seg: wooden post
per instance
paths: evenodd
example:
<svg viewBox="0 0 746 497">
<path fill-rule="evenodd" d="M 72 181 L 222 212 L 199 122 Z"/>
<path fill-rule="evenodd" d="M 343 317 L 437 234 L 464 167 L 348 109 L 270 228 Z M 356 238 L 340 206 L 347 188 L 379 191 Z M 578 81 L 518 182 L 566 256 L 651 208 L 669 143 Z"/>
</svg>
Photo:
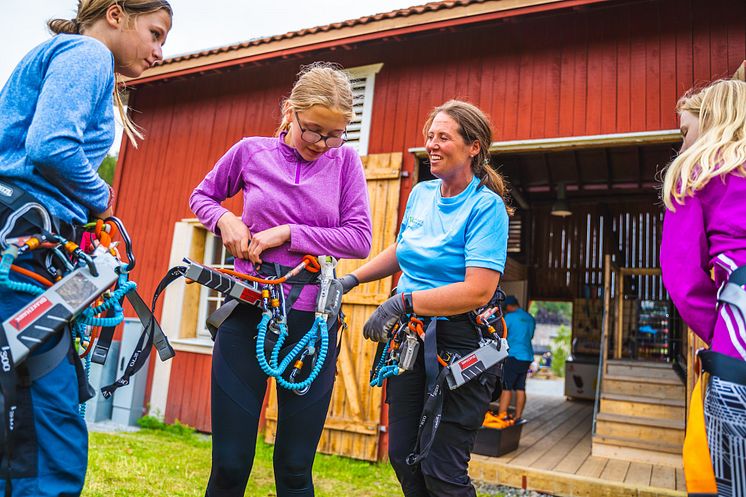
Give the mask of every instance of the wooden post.
<svg viewBox="0 0 746 497">
<path fill-rule="evenodd" d="M 605 367 L 607 359 L 611 321 L 610 313 L 611 309 L 611 255 L 607 253 L 604 257 L 604 288 L 603 292 L 604 300 L 604 305 L 603 321 L 602 325 L 603 329 L 604 343 L 600 344 L 602 349 L 602 354 L 600 367 L 602 372 L 605 373 Z"/>
<path fill-rule="evenodd" d="M 616 313 L 615 342 L 614 359 L 622 359 L 623 347 L 624 323 L 624 315 L 623 276 L 622 271 L 618 270 L 616 272 L 616 302 L 617 306 Z"/>
</svg>

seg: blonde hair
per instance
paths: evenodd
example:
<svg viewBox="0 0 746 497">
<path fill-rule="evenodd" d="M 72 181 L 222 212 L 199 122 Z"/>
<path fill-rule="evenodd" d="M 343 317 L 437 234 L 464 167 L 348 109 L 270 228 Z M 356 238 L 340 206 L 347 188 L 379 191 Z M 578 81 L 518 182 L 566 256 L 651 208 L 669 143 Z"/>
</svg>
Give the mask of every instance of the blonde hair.
<svg viewBox="0 0 746 497">
<path fill-rule="evenodd" d="M 337 64 L 325 62 L 316 62 L 302 67 L 289 97 L 284 100 L 281 107 L 282 121 L 276 132 L 277 135 L 289 129 L 290 121 L 287 116 L 290 111 L 303 111 L 317 105 L 340 112 L 349 124 L 355 117 L 353 105 L 353 92 L 349 77 Z"/>
<path fill-rule="evenodd" d="M 691 146 L 677 156 L 666 169 L 662 190 L 662 198 L 665 205 L 670 211 L 675 211 L 675 203 L 683 204 L 686 197 L 693 196 L 695 192 L 705 187 L 709 181 L 717 176 L 723 178 L 731 172 L 746 176 L 746 82 L 726 79 L 717 81 L 704 88 L 687 92 L 677 103 L 677 113 L 689 112 L 698 118 L 699 126 L 699 136 Z"/>
<path fill-rule="evenodd" d="M 98 20 L 105 17 L 108 9 L 113 5 L 117 5 L 130 20 L 138 16 L 164 10 L 173 18 L 173 9 L 167 0 L 78 0 L 77 15 L 72 19 L 51 19 L 46 23 L 50 31 L 56 34 L 81 34 Z M 128 117 L 120 90 L 122 86 L 120 77 L 116 75 L 114 98 L 125 133 L 136 148 L 137 140 L 143 138 L 142 129 Z"/>
<path fill-rule="evenodd" d="M 499 195 L 503 200 L 508 214 L 512 215 L 513 211 L 509 201 L 509 192 L 503 176 L 492 167 L 489 149 L 492 142 L 493 133 L 489 119 L 479 108 L 467 102 L 459 100 L 450 100 L 432 110 L 423 127 L 423 136 L 427 139 L 430 126 L 438 113 L 443 112 L 453 119 L 459 125 L 459 133 L 467 144 L 471 144 L 477 141 L 480 145 L 480 152 L 472 158 L 471 167 L 473 174 L 480 179 L 480 186 L 485 186 Z"/>
</svg>

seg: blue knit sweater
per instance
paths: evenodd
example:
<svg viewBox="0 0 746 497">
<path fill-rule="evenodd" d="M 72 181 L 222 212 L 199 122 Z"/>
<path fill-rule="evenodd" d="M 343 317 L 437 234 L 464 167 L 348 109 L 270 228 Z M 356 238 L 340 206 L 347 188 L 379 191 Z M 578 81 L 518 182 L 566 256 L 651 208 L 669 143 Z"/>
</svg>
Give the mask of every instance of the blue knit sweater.
<svg viewBox="0 0 746 497">
<path fill-rule="evenodd" d="M 39 45 L 23 58 L 0 93 L 0 177 L 12 181 L 42 202 L 52 214 L 67 222 L 86 222 L 90 213 L 104 212 L 109 199 L 109 188 L 96 172 L 114 140 L 113 100 L 114 80 L 114 57 L 105 45 L 90 36 L 60 34 Z"/>
</svg>

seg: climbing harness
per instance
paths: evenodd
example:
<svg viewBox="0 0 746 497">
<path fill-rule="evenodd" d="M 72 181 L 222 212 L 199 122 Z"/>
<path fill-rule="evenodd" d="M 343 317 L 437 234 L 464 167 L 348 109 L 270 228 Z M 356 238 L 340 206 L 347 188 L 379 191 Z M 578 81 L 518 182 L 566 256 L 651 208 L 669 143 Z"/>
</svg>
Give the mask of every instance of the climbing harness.
<svg viewBox="0 0 746 497">
<path fill-rule="evenodd" d="M 504 360 L 508 354 L 505 321 L 499 305 L 499 297 L 503 292 L 499 290 L 491 301 L 492 304 L 466 314 L 479 336 L 479 348 L 464 356 L 444 351 L 435 355 L 438 364 L 449 371 L 444 376 L 450 389 L 454 389 L 475 378 L 487 369 Z M 415 315 L 411 314 L 402 318 L 388 341 L 380 346 L 374 360 L 370 375 L 370 386 L 375 387 L 382 387 L 386 378 L 399 375 L 413 369 L 420 345 L 420 341 L 425 342 L 426 332 L 424 328 L 424 322 Z M 428 329 L 434 331 L 436 319 L 432 317 Z M 500 329 L 501 333 L 497 331 L 496 326 Z"/>
<path fill-rule="evenodd" d="M 427 456 L 432 445 L 441 420 L 444 400 L 443 390 L 446 384 L 453 390 L 478 377 L 484 372 L 503 361 L 508 355 L 507 331 L 500 304 L 505 298 L 505 294 L 498 288 L 493 297 L 487 305 L 465 314 L 447 317 L 448 320 L 457 321 L 469 320 L 479 338 L 479 348 L 465 355 L 445 350 L 437 351 L 436 329 L 438 317 L 430 317 L 426 329 L 424 321 L 413 314 L 404 317 L 387 342 L 379 346 L 370 375 L 371 386 L 382 386 L 384 379 L 411 371 L 419 351 L 419 342 L 423 341 L 427 392 L 420 419 L 415 447 L 406 459 L 407 465 L 415 465 Z"/>
<path fill-rule="evenodd" d="M 32 382 L 53 370 L 66 357 L 80 356 L 86 362 L 84 367 L 78 359 L 72 361 L 77 374 L 81 417 L 85 415 L 85 402 L 95 395 L 87 380 L 91 360 L 103 362 L 107 354 L 91 354 L 99 327 L 102 337 L 123 321 L 122 301 L 126 298 L 135 304 L 142 301 L 136 291 L 136 284 L 128 279 L 135 264 L 130 238 L 120 220 L 113 217 L 83 226 L 72 226 L 54 217 L 30 195 L 4 179 L 0 184 L 0 288 L 33 296 L 32 300 L 0 324 L 0 388 L 2 392 L 2 446 L 4 454 L 1 471 L 5 480 L 5 494 L 9 495 L 13 475 L 31 476 L 35 473 L 36 443 L 34 430 L 29 431 L 29 419 L 33 420 L 30 392 Z M 164 360 L 173 356 L 173 352 L 149 309 L 135 306 L 146 333 L 158 333 L 159 353 Z M 127 263 L 121 260 L 118 249 L 120 242 L 113 241 L 118 232 L 126 247 Z M 137 373 L 145 359 L 132 367 L 131 374 Z M 24 276 L 31 281 L 14 278 L 11 274 Z M 22 424 L 26 425 L 21 434 L 15 433 Z M 35 269 L 46 270 L 47 275 L 38 274 Z M 149 347 L 140 354 L 146 357 L 150 351 Z"/>
<path fill-rule="evenodd" d="M 163 360 L 173 357 L 174 353 L 150 311 L 137 304 L 141 302 L 134 282 L 129 280 L 129 275 L 135 264 L 130 238 L 120 220 L 114 217 L 83 226 L 82 246 L 46 230 L 34 235 L 21 237 L 11 241 L 4 237 L 13 230 L 16 223 L 29 209 L 22 208 L 10 215 L 0 232 L 0 243 L 4 248 L 0 262 L 0 286 L 12 291 L 33 294 L 36 298 L 3 322 L 0 337 L 0 354 L 10 367 L 4 368 L 7 373 L 21 363 L 37 348 L 69 326 L 82 349 L 87 373 L 92 362 L 104 363 L 115 327 L 124 319 L 122 303 L 125 298 L 132 302 L 145 329 L 143 335 L 158 334 L 158 351 Z M 54 283 L 31 271 L 14 265 L 15 260 L 35 250 L 47 250 L 47 269 L 50 274 L 55 274 L 57 279 Z M 128 262 L 121 262 L 116 244 L 111 241 L 116 233 L 120 234 L 125 244 Z M 12 270 L 29 277 L 45 286 L 46 290 L 37 285 L 12 280 L 9 275 Z M 92 357 L 89 353 L 96 337 L 97 327 L 103 329 Z M 114 391 L 105 386 L 102 392 L 106 398 Z M 140 355 L 148 355 L 150 347 L 140 351 Z M 52 259 L 56 260 L 63 269 L 55 268 Z M 129 375 L 140 370 L 140 363 Z M 35 209 L 45 217 L 46 211 Z"/>
<path fill-rule="evenodd" d="M 337 320 L 344 325 L 344 316 L 341 312 L 342 285 L 335 277 L 336 259 L 330 256 L 306 256 L 293 268 L 273 264 L 269 269 L 273 274 L 265 277 L 243 274 L 232 270 L 212 268 L 184 258 L 185 265 L 172 268 L 159 286 L 154 297 L 154 302 L 161 290 L 180 276 L 214 290 L 230 299 L 207 319 L 207 325 L 214 339 L 218 329 L 241 302 L 262 309 L 262 318 L 257 327 L 256 354 L 260 366 L 264 373 L 274 378 L 278 385 L 299 395 L 307 393 L 312 383 L 319 374 L 329 352 L 329 327 Z M 280 353 L 288 336 L 287 323 L 287 312 L 299 295 L 302 285 L 318 284 L 320 288 L 317 299 L 314 322 L 310 330 L 280 359 Z M 301 370 L 310 360 L 310 371 L 304 380 L 300 380 Z M 286 300 L 283 284 L 292 285 Z M 266 268 L 259 268 L 259 274 Z"/>
<path fill-rule="evenodd" d="M 706 427 L 704 408 L 705 393 L 712 376 L 731 383 L 746 385 L 746 362 L 711 350 L 699 350 L 696 355 L 695 372 L 701 367 L 701 373 L 696 375 L 697 379 L 691 397 L 683 450 L 683 463 L 688 495 L 717 495 L 717 487 Z M 729 274 L 728 278 L 720 287 L 717 298 L 719 306 L 719 313 L 731 335 L 742 335 L 746 330 L 746 289 L 746 266 L 739 267 L 722 253 L 715 259 Z M 715 457 L 724 457 L 721 453 Z M 739 343 L 732 338 L 734 344 Z"/>
</svg>

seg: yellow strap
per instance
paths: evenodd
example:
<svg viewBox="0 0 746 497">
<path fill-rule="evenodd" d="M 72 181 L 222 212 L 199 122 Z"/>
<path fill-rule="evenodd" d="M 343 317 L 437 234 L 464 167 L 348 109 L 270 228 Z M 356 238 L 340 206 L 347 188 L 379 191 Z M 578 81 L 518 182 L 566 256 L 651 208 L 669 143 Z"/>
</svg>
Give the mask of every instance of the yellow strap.
<svg viewBox="0 0 746 497">
<path fill-rule="evenodd" d="M 696 383 L 692 393 L 691 402 L 683 450 L 683 461 L 687 490 L 688 494 L 708 494 L 717 495 L 717 488 L 709 450 L 705 426 L 702 383 L 706 381 L 706 374 L 702 374 Z"/>
</svg>

